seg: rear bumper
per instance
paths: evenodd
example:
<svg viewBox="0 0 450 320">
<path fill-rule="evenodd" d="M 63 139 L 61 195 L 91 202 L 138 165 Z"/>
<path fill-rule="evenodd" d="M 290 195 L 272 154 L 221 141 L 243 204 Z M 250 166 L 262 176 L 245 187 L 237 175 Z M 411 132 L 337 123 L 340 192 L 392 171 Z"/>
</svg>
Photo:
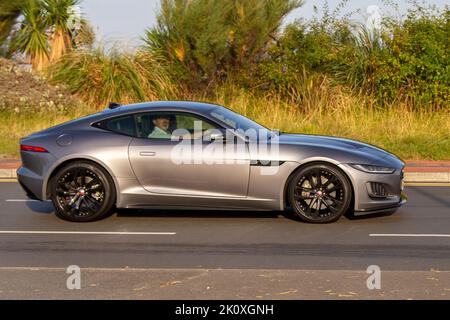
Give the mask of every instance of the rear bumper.
<svg viewBox="0 0 450 320">
<path fill-rule="evenodd" d="M 42 177 L 37 175 L 33 171 L 29 170 L 24 167 L 20 167 L 17 171 L 17 178 L 20 185 L 30 199 L 37 200 L 45 200 L 43 192 L 43 181 Z"/>
<path fill-rule="evenodd" d="M 31 190 L 22 182 L 20 178 L 18 178 L 18 181 L 23 190 L 25 191 L 26 195 L 29 199 L 36 200 L 41 200 L 35 195 L 37 194 L 34 194 L 32 190 Z"/>
<path fill-rule="evenodd" d="M 57 159 L 49 153 L 31 152 L 21 151 L 22 166 L 17 171 L 17 179 L 29 198 L 37 200 L 46 200 L 46 192 L 45 183 L 47 174 Z"/>
</svg>

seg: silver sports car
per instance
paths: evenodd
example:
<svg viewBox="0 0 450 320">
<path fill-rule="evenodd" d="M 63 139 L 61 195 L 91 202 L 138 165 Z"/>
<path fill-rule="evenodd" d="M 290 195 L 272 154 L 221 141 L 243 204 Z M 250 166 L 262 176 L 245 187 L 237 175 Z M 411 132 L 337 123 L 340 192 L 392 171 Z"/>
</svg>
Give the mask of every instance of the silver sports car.
<svg viewBox="0 0 450 320">
<path fill-rule="evenodd" d="M 270 130 L 224 107 L 207 103 L 166 101 L 121 106 L 113 103 L 102 112 L 75 120 L 33 134 L 20 140 L 22 165 L 17 172 L 19 182 L 29 197 L 40 200 L 52 200 L 57 216 L 63 219 L 80 222 L 97 220 L 107 216 L 116 208 L 161 208 L 251 210 L 291 210 L 302 220 L 314 223 L 334 222 L 346 212 L 356 215 L 395 210 L 405 202 L 402 192 L 404 163 L 395 156 L 379 148 L 352 140 L 322 136 L 283 133 Z"/>
</svg>

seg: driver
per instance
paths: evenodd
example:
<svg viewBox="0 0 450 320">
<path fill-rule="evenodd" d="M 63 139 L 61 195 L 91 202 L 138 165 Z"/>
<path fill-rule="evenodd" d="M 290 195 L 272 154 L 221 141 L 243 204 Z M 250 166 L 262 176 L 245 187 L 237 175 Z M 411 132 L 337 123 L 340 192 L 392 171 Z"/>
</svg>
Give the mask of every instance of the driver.
<svg viewBox="0 0 450 320">
<path fill-rule="evenodd" d="M 148 138 L 168 138 L 170 139 L 172 135 L 169 128 L 170 126 L 170 117 L 167 115 L 157 115 L 152 121 L 154 125 L 154 127 L 153 131 L 149 134 Z"/>
</svg>

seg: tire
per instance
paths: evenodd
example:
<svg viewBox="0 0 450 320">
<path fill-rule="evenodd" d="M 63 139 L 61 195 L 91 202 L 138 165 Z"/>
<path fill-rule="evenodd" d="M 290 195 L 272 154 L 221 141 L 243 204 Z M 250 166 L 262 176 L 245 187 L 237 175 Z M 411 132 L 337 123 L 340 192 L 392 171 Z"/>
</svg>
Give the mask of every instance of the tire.
<svg viewBox="0 0 450 320">
<path fill-rule="evenodd" d="M 329 223 L 337 221 L 349 208 L 352 197 L 352 190 L 351 185 L 347 177 L 338 169 L 334 166 L 327 164 L 312 164 L 304 167 L 294 174 L 289 184 L 288 191 L 288 199 L 296 215 L 302 220 L 311 223 Z"/>
<path fill-rule="evenodd" d="M 93 163 L 85 161 L 77 161 L 68 164 L 60 169 L 51 180 L 51 199 L 55 208 L 55 215 L 62 219 L 74 222 L 89 222 L 99 220 L 104 218 L 110 214 L 115 204 L 116 197 L 116 193 L 113 181 L 109 174 L 101 167 Z"/>
</svg>

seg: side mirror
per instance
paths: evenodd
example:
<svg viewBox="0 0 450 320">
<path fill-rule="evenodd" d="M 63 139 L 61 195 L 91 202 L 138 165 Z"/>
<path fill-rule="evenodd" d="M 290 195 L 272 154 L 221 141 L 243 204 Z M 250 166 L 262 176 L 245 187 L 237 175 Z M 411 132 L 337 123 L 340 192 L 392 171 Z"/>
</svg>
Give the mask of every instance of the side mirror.
<svg viewBox="0 0 450 320">
<path fill-rule="evenodd" d="M 222 132 L 212 132 L 209 136 L 210 140 L 213 141 L 218 141 L 225 140 L 225 138 Z"/>
<path fill-rule="evenodd" d="M 212 130 L 208 130 L 204 133 L 203 140 L 207 142 L 218 142 L 222 141 L 225 142 L 226 140 L 225 134 L 221 130 L 215 129 L 210 129 Z"/>
</svg>

